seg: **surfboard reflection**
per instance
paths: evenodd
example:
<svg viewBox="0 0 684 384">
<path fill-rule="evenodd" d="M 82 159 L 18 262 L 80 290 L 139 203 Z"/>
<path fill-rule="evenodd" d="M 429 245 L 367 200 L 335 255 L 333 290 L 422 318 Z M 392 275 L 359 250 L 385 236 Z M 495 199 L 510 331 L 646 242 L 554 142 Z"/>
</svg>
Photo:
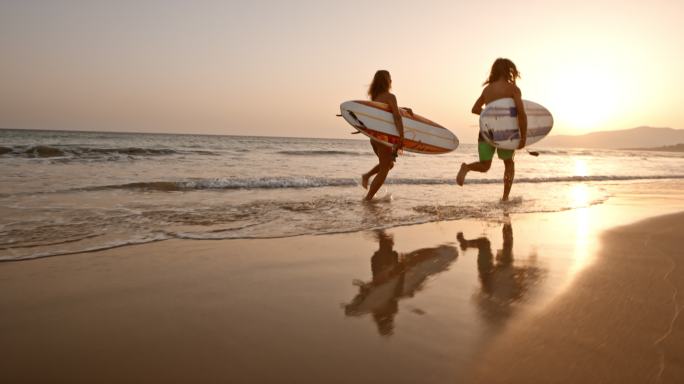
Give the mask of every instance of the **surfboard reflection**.
<svg viewBox="0 0 684 384">
<path fill-rule="evenodd" d="M 481 290 L 476 297 L 479 312 L 490 325 L 501 326 L 514 313 L 516 304 L 524 300 L 530 289 L 541 279 L 542 271 L 534 263 L 536 256 L 531 258 L 533 264 L 520 266 L 514 265 L 513 244 L 513 230 L 510 222 L 506 222 L 502 228 L 503 241 L 502 248 L 493 254 L 490 240 L 486 237 L 481 237 L 469 240 L 465 238 L 462 232 L 457 233 L 457 239 L 462 250 L 465 251 L 469 248 L 478 248 L 478 275 L 481 286 Z"/>
<path fill-rule="evenodd" d="M 399 310 L 399 300 L 413 296 L 423 288 L 428 277 L 435 275 L 448 269 L 449 265 L 457 259 L 458 251 L 456 247 L 444 245 L 432 248 L 425 248 L 401 255 L 393 249 L 394 245 L 394 238 L 382 230 L 374 232 L 379 245 L 378 249 L 371 258 L 372 281 L 368 282 L 355 282 L 359 287 L 359 292 L 350 304 L 345 305 L 345 315 L 350 316 L 359 316 L 371 314 L 380 334 L 386 336 L 392 335 L 394 328 L 394 319 Z"/>
</svg>

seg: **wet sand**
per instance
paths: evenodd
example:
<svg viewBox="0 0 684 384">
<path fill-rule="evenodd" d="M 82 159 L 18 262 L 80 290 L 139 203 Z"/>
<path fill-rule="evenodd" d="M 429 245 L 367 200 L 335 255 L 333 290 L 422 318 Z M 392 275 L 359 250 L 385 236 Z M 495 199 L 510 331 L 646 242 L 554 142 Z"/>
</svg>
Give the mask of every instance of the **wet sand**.
<svg viewBox="0 0 684 384">
<path fill-rule="evenodd" d="M 539 315 L 518 323 L 499 338 L 484 355 L 479 364 L 476 382 L 489 383 L 678 383 L 684 382 L 684 318 L 680 315 L 684 304 L 684 254 L 682 243 L 684 232 L 684 212 L 645 220 L 633 225 L 617 228 L 606 232 L 601 238 L 603 244 L 595 264 L 579 277 L 569 290 Z"/>
<path fill-rule="evenodd" d="M 682 305 L 682 296 L 675 294 L 683 282 L 680 267 L 683 214 L 631 224 L 649 217 L 683 210 L 680 199 L 613 198 L 607 204 L 563 212 L 514 215 L 492 220 L 460 220 L 357 233 L 262 240 L 201 241 L 174 240 L 91 253 L 0 264 L 0 338 L 2 346 L 0 382 L 137 382 L 325 383 L 564 382 L 671 382 L 682 375 L 682 327 L 675 314 Z"/>
</svg>

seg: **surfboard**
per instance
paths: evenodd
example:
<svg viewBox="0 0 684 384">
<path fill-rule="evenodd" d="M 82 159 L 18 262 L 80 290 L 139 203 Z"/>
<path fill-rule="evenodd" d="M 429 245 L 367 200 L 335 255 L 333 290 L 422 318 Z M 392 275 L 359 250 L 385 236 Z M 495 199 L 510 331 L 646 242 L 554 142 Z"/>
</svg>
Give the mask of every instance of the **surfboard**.
<svg viewBox="0 0 684 384">
<path fill-rule="evenodd" d="M 489 103 L 481 113 L 479 121 L 480 128 L 480 132 L 486 141 L 493 146 L 504 149 L 515 149 L 519 146 L 520 135 L 517 118 L 517 111 L 513 98 L 502 98 Z M 553 126 L 553 118 L 550 112 L 544 107 L 532 101 L 523 100 L 523 104 L 527 115 L 527 130 L 526 147 L 537 142 L 549 134 Z"/>
<path fill-rule="evenodd" d="M 350 125 L 373 140 L 388 146 L 392 146 L 398 142 L 399 138 L 391 111 L 387 104 L 371 101 L 356 100 L 343 102 L 340 106 L 341 115 Z M 446 128 L 428 119 L 417 114 L 409 114 L 406 110 L 401 110 L 402 120 L 404 127 L 404 149 L 411 152 L 429 154 L 438 154 L 450 152 L 458 147 L 459 141 L 457 137 Z"/>
</svg>

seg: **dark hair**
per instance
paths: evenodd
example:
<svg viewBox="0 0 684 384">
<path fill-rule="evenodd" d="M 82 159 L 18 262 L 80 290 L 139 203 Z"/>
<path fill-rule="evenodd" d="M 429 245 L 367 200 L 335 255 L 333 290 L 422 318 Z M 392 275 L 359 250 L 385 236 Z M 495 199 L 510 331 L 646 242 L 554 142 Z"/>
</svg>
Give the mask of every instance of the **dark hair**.
<svg viewBox="0 0 684 384">
<path fill-rule="evenodd" d="M 491 70 L 489 77 L 482 85 L 486 85 L 496 81 L 503 78 L 506 81 L 510 83 L 515 84 L 516 78 L 520 78 L 520 74 L 517 69 L 515 65 L 511 60 L 504 58 L 497 58 L 493 64 Z"/>
<path fill-rule="evenodd" d="M 372 82 L 368 90 L 368 94 L 373 101 L 378 95 L 388 91 L 391 87 L 390 73 L 386 70 L 378 70 L 375 74 Z"/>
</svg>

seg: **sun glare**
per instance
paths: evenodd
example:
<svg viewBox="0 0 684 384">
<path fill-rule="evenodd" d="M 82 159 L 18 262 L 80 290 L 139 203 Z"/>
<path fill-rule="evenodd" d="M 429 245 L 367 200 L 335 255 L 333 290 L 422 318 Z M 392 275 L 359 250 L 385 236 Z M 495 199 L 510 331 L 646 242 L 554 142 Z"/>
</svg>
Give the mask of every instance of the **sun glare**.
<svg viewBox="0 0 684 384">
<path fill-rule="evenodd" d="M 576 208 L 586 207 L 589 202 L 589 190 L 585 184 L 578 184 L 573 187 L 570 193 L 571 194 L 572 206 Z"/>
<path fill-rule="evenodd" d="M 581 176 L 583 177 L 588 176 L 588 170 L 587 165 L 585 161 L 581 159 L 575 159 L 574 163 L 575 172 L 575 176 Z"/>
<path fill-rule="evenodd" d="M 575 245 L 574 256 L 574 262 L 570 270 L 570 275 L 574 278 L 578 272 L 584 269 L 588 265 L 590 260 L 589 243 L 590 211 L 586 208 L 580 208 L 575 211 L 576 221 Z"/>
<path fill-rule="evenodd" d="M 598 129 L 616 117 L 620 103 L 621 93 L 620 84 L 614 73 L 604 71 L 597 67 L 583 66 L 576 65 L 568 68 L 561 74 L 554 79 L 555 85 L 551 88 L 555 90 L 548 102 L 550 108 L 554 111 L 554 115 L 557 122 L 570 128 L 581 130 Z"/>
<path fill-rule="evenodd" d="M 556 127 L 560 128 L 557 133 L 581 134 L 591 131 L 624 128 L 633 118 L 635 110 L 642 110 L 649 84 L 643 81 L 642 71 L 650 64 L 647 57 L 635 55 L 630 45 L 638 40 L 610 37 L 597 40 L 590 30 L 583 35 L 569 37 L 555 48 L 551 47 L 542 55 L 536 57 L 527 71 L 535 77 L 522 92 L 532 92 L 553 114 Z M 650 74 L 652 78 L 660 74 Z"/>
</svg>

